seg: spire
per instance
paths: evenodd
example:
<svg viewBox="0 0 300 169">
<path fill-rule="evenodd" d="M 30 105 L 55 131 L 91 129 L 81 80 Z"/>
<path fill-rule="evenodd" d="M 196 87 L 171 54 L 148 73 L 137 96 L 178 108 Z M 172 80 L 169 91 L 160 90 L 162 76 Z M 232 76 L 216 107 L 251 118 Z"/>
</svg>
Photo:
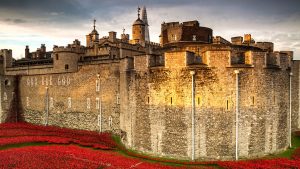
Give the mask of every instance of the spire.
<svg viewBox="0 0 300 169">
<path fill-rule="evenodd" d="M 148 26 L 150 25 L 148 25 L 147 14 L 146 8 L 147 7 L 143 6 L 142 11 L 142 21 L 144 22 L 145 26 L 145 41 L 148 41 L 149 43 L 150 39 L 149 30 Z"/>
<path fill-rule="evenodd" d="M 143 6 L 142 11 L 142 19 L 146 26 L 147 25 L 148 27 L 147 13 L 146 8 L 147 7 Z"/>
</svg>

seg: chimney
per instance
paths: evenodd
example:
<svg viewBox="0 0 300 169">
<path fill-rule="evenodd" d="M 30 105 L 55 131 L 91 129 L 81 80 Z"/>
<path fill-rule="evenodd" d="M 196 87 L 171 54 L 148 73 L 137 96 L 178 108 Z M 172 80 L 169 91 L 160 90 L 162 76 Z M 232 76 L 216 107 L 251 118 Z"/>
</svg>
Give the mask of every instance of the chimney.
<svg viewBox="0 0 300 169">
<path fill-rule="evenodd" d="M 46 53 L 46 48 L 45 44 L 41 44 L 41 53 Z"/>
<path fill-rule="evenodd" d="M 112 31 L 110 32 L 109 33 L 109 39 L 111 42 L 115 42 L 116 40 L 116 32 Z"/>
<path fill-rule="evenodd" d="M 25 52 L 25 58 L 30 59 L 29 52 L 30 52 L 29 47 L 30 46 L 26 45 Z"/>
</svg>

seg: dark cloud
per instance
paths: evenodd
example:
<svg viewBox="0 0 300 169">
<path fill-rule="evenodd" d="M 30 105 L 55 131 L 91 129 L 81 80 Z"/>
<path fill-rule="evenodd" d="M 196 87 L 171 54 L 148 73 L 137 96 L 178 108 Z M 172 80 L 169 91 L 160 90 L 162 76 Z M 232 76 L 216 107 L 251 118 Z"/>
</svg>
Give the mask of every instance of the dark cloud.
<svg viewBox="0 0 300 169">
<path fill-rule="evenodd" d="M 44 18 L 48 16 L 49 20 L 54 20 L 60 22 L 67 22 L 66 18 L 72 19 L 73 18 L 78 20 L 88 18 L 90 17 L 90 11 L 86 9 L 76 0 L 21 0 L 23 1 L 17 0 L 1 0 L 0 3 L 0 10 L 3 9 L 9 14 L 9 13 L 20 14 L 25 17 L 36 18 Z M 60 17 L 57 16 L 60 15 Z"/>
<path fill-rule="evenodd" d="M 23 19 L 15 19 L 11 18 L 8 18 L 4 19 L 4 21 L 9 23 L 18 24 L 27 23 L 27 21 Z"/>
<path fill-rule="evenodd" d="M 10 26 L 14 24 L 21 27 L 29 30 L 34 30 L 33 33 L 40 32 L 41 36 L 44 32 L 48 36 L 70 36 L 74 37 L 90 31 L 93 18 L 97 19 L 97 30 L 102 33 L 110 30 L 121 31 L 124 26 L 127 32 L 130 32 L 132 22 L 137 18 L 137 6 L 146 6 L 148 10 L 148 17 L 152 36 L 158 37 L 160 30 L 160 24 L 164 21 L 168 22 L 173 21 L 199 20 L 201 25 L 213 28 L 215 35 L 219 35 L 229 39 L 232 35 L 236 36 L 245 33 L 257 33 L 262 41 L 269 40 L 278 42 L 285 41 L 293 42 L 295 47 L 299 47 L 299 44 L 294 43 L 300 39 L 300 32 L 299 28 L 300 24 L 300 0 L 286 0 L 282 1 L 266 0 L 0 0 L 0 22 L 5 23 Z M 0 32 L 5 32 L 3 27 L 0 27 Z M 266 34 L 262 33 L 264 30 Z"/>
<path fill-rule="evenodd" d="M 300 16 L 299 8 L 300 4 L 300 0 L 287 0 L 283 1 L 263 0 L 252 0 L 250 1 L 242 0 L 177 0 L 119 0 L 0 0 L 0 9 L 10 9 L 9 12 L 16 13 L 21 13 L 25 16 L 30 17 L 47 17 L 49 21 L 62 23 L 67 22 L 73 22 L 96 18 L 102 21 L 109 21 L 111 17 L 120 16 L 126 13 L 136 13 L 136 7 L 145 5 L 155 13 L 155 9 L 160 8 L 165 8 L 167 13 L 169 8 L 174 7 L 189 6 L 198 8 L 200 13 L 204 10 L 210 9 L 212 11 L 206 14 L 209 15 L 217 14 L 221 17 L 233 19 L 236 17 L 245 17 L 249 22 L 258 18 L 266 18 L 270 20 L 280 21 L 286 17 L 292 15 Z M 179 7 L 179 9 L 177 14 L 179 17 L 182 12 Z"/>
</svg>

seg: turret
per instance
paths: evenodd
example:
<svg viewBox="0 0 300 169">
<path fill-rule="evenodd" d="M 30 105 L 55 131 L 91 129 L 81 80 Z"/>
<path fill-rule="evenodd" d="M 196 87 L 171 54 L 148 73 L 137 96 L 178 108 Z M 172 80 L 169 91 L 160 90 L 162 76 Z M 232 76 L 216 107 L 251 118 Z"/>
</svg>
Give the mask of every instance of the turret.
<svg viewBox="0 0 300 169">
<path fill-rule="evenodd" d="M 11 49 L 7 50 L 9 49 L 1 49 L 0 54 L 1 56 L 2 54 L 4 62 L 3 64 L 4 68 L 11 67 L 12 67 L 13 58 L 12 57 L 12 51 Z"/>
<path fill-rule="evenodd" d="M 52 59 L 53 57 L 54 72 L 58 73 L 63 72 L 76 72 L 78 69 L 78 61 L 81 55 L 82 56 L 85 52 L 85 48 L 82 46 L 80 46 L 80 41 L 77 40 L 73 41 L 73 44 L 69 44 L 69 45 L 65 47 L 61 46 L 62 47 L 54 46 L 53 48 Z"/>
<path fill-rule="evenodd" d="M 138 19 L 133 23 L 132 28 L 132 39 L 131 43 L 134 44 L 138 44 L 138 43 L 142 45 L 143 47 L 145 44 L 145 23 L 140 18 L 140 8 L 138 8 Z"/>
<path fill-rule="evenodd" d="M 94 24 L 92 32 L 90 34 L 86 35 L 86 46 L 89 47 L 93 46 L 95 43 L 99 43 L 99 35 L 96 29 L 95 28 L 96 20 L 94 20 Z"/>
</svg>

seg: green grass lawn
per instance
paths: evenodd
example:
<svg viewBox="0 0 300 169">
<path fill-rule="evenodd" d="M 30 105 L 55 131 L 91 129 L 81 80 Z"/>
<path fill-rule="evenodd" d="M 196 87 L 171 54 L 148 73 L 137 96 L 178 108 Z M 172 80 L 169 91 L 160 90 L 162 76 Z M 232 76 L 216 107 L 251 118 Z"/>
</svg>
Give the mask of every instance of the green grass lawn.
<svg viewBox="0 0 300 169">
<path fill-rule="evenodd" d="M 298 136 L 294 136 L 293 134 L 292 139 L 292 148 L 289 148 L 285 151 L 281 153 L 268 156 L 266 158 L 270 157 L 271 158 L 291 158 L 292 155 L 295 150 L 299 147 L 300 147 L 300 137 Z"/>
</svg>

